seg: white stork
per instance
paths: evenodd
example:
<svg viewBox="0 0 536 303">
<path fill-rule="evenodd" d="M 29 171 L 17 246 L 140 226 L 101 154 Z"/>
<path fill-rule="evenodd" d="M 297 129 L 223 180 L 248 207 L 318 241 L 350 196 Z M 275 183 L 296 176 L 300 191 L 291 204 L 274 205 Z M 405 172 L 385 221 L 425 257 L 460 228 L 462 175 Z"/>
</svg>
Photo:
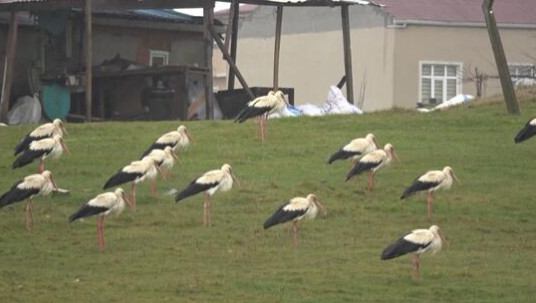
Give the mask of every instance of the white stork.
<svg viewBox="0 0 536 303">
<path fill-rule="evenodd" d="M 438 226 L 433 224 L 429 229 L 418 229 L 414 230 L 410 233 L 405 235 L 382 251 L 381 260 L 388 260 L 410 253 L 414 253 L 413 260 L 414 271 L 413 275 L 415 279 L 420 279 L 420 254 L 427 252 L 434 254 L 441 250 L 442 244 L 445 240 Z"/>
<path fill-rule="evenodd" d="M 35 129 L 31 132 L 26 135 L 14 149 L 14 154 L 15 156 L 27 149 L 30 146 L 31 142 L 39 140 L 46 138 L 51 138 L 56 135 L 62 136 L 67 135 L 67 132 L 62 121 L 60 119 L 56 119 L 51 123 L 47 123 L 40 126 Z"/>
<path fill-rule="evenodd" d="M 518 133 L 515 138 L 515 143 L 520 143 L 536 135 L 536 117 L 535 117 L 531 119 L 525 124 L 525 125 Z"/>
<path fill-rule="evenodd" d="M 219 191 L 224 192 L 229 191 L 233 185 L 233 180 L 240 188 L 240 183 L 234 174 L 232 168 L 229 164 L 225 164 L 219 169 L 209 171 L 191 182 L 186 189 L 176 195 L 175 201 L 178 202 L 190 196 L 197 194 L 201 192 L 205 192 L 204 209 L 204 226 L 211 226 L 210 213 L 210 200 L 212 195 Z"/>
<path fill-rule="evenodd" d="M 166 133 L 158 138 L 143 154 L 141 158 L 147 156 L 151 151 L 155 149 L 159 149 L 163 150 L 167 146 L 171 146 L 174 150 L 187 148 L 194 140 L 190 132 L 184 125 L 180 125 L 177 130 Z"/>
<path fill-rule="evenodd" d="M 264 142 L 267 137 L 267 133 L 268 121 L 267 116 L 272 113 L 279 113 L 284 116 L 283 110 L 284 111 L 287 105 L 287 102 L 282 91 L 275 92 L 271 91 L 265 96 L 261 96 L 247 103 L 246 107 L 237 115 L 235 122 L 243 123 L 248 119 L 254 117 L 260 117 L 259 124 L 261 136 L 261 140 Z"/>
<path fill-rule="evenodd" d="M 314 219 L 317 215 L 319 207 L 325 216 L 326 215 L 326 211 L 320 202 L 314 194 L 309 194 L 306 198 L 302 197 L 297 197 L 293 198 L 288 202 L 280 206 L 269 219 L 266 220 L 264 224 L 264 229 L 267 229 L 272 226 L 282 223 L 293 221 L 293 245 L 297 246 L 297 225 L 299 220 L 306 219 Z"/>
<path fill-rule="evenodd" d="M 45 168 L 44 166 L 44 162 L 46 158 L 50 157 L 53 159 L 58 159 L 64 152 L 71 153 L 67 147 L 64 143 L 61 135 L 55 135 L 51 138 L 47 138 L 36 141 L 32 141 L 27 149 L 13 162 L 12 167 L 14 169 L 24 166 L 32 162 L 36 159 L 40 158 L 40 162 L 38 168 L 39 173 L 43 172 Z"/>
<path fill-rule="evenodd" d="M 453 183 L 454 178 L 460 185 L 461 183 L 454 173 L 451 167 L 447 166 L 442 170 L 435 170 L 429 171 L 424 174 L 416 179 L 411 186 L 406 189 L 400 199 L 404 199 L 414 194 L 420 192 L 428 191 L 427 206 L 428 204 L 428 220 L 432 219 L 434 195 L 435 191 L 442 189 L 450 189 Z"/>
<path fill-rule="evenodd" d="M 131 199 L 134 212 L 136 209 L 136 196 L 137 184 L 146 180 L 150 180 L 151 192 L 154 198 L 156 195 L 156 185 L 154 180 L 160 170 L 158 164 L 154 158 L 150 157 L 146 157 L 144 160 L 134 161 L 121 169 L 107 181 L 103 188 L 106 189 L 123 184 L 128 182 L 132 182 L 131 195 Z"/>
<path fill-rule="evenodd" d="M 393 147 L 390 143 L 386 143 L 383 150 L 376 150 L 362 157 L 349 172 L 346 177 L 346 182 L 355 175 L 359 175 L 361 173 L 365 171 L 369 171 L 368 186 L 368 190 L 374 190 L 374 177 L 376 172 L 380 169 L 390 164 L 392 157 L 399 161 L 398 155 L 396 153 Z"/>
<path fill-rule="evenodd" d="M 54 189 L 58 189 L 50 171 L 46 170 L 40 174 L 35 174 L 27 176 L 22 180 L 15 183 L 9 191 L 0 196 L 0 208 L 16 202 L 22 201 L 27 199 L 26 210 L 26 228 L 29 232 L 33 227 L 32 204 L 32 199 L 38 196 L 46 196 L 51 194 Z"/>
<path fill-rule="evenodd" d="M 104 218 L 109 215 L 118 215 L 125 209 L 125 201 L 133 211 L 134 206 L 126 196 L 124 191 L 122 188 L 118 188 L 113 192 L 108 192 L 100 194 L 83 205 L 72 215 L 68 218 L 70 223 L 78 219 L 93 216 L 98 216 L 99 220 L 97 221 L 98 241 L 99 249 L 102 251 L 105 247 L 104 234 L 103 229 Z"/>
<path fill-rule="evenodd" d="M 148 157 L 152 157 L 157 163 L 161 170 L 162 177 L 165 182 L 168 176 L 171 175 L 173 166 L 175 161 L 178 161 L 178 157 L 171 146 L 166 146 L 163 150 L 159 149 L 155 149 L 151 151 L 148 155 L 141 159 L 143 160 Z"/>
<path fill-rule="evenodd" d="M 372 133 L 368 133 L 365 138 L 358 138 L 351 141 L 347 144 L 341 148 L 328 159 L 328 165 L 337 160 L 350 158 L 354 165 L 360 158 L 369 153 L 377 149 L 379 145 L 375 137 Z"/>
</svg>

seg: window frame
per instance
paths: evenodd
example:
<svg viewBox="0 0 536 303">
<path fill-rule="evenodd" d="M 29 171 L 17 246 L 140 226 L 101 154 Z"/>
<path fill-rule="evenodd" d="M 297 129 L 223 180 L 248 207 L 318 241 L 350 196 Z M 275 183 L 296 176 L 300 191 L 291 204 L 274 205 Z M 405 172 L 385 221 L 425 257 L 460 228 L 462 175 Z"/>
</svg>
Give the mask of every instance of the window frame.
<svg viewBox="0 0 536 303">
<path fill-rule="evenodd" d="M 512 63 L 508 63 L 509 74 L 512 82 L 515 82 L 525 78 L 526 77 L 519 77 L 519 74 L 515 74 L 515 75 L 510 72 L 510 69 L 513 67 L 519 68 L 520 67 L 530 67 L 531 69 L 531 76 L 529 77 L 536 77 L 536 65 L 533 63 L 523 63 L 516 62 Z"/>
<path fill-rule="evenodd" d="M 149 56 L 149 66 L 152 67 L 153 67 L 153 57 L 162 58 L 163 58 L 164 63 L 163 66 L 168 66 L 169 64 L 169 57 L 170 53 L 169 51 L 157 50 L 152 50 L 151 48 Z"/>
<path fill-rule="evenodd" d="M 461 75 L 463 70 L 463 62 L 447 61 L 439 61 L 423 60 L 419 62 L 418 96 L 418 103 L 423 103 L 422 96 L 422 83 L 423 77 L 431 80 L 431 94 L 435 93 L 434 92 L 435 84 L 434 80 L 442 79 L 444 83 L 444 88 L 443 93 L 442 100 L 436 104 L 440 104 L 448 100 L 447 97 L 447 92 L 446 81 L 450 79 L 456 79 L 456 95 L 461 94 L 463 90 L 463 83 Z M 443 76 L 433 76 L 433 65 L 457 66 L 458 68 L 456 76 L 446 76 L 447 68 L 445 68 L 445 72 Z M 424 76 L 422 72 L 423 72 L 423 65 L 431 65 L 431 76 Z"/>
</svg>

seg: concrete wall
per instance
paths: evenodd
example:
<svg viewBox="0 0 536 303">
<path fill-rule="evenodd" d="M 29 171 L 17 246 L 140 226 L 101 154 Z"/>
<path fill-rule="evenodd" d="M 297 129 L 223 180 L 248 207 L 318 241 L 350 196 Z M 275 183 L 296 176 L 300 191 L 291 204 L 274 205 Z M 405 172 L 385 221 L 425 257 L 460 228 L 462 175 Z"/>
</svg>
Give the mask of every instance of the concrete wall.
<svg viewBox="0 0 536 303">
<path fill-rule="evenodd" d="M 476 84 L 470 80 L 474 75 L 474 68 L 490 76 L 498 76 L 498 74 L 487 31 L 484 27 L 475 28 L 461 27 L 417 26 L 409 26 L 403 29 L 390 29 L 396 32 L 395 37 L 396 47 L 394 65 L 394 103 L 396 107 L 415 108 L 419 95 L 419 60 L 432 61 L 459 62 L 463 63 L 463 76 L 462 93 L 476 95 Z M 500 29 L 501 36 L 508 62 L 513 63 L 536 63 L 536 30 L 508 29 Z M 493 95 L 501 92 L 501 87 L 498 79 L 489 79 L 484 87 L 483 96 Z"/>
<path fill-rule="evenodd" d="M 281 44 L 280 73 L 280 87 L 295 87 L 296 104 L 312 103 L 319 104 L 324 103 L 330 85 L 335 85 L 345 73 L 344 68 L 341 16 L 339 8 L 285 8 L 283 20 L 283 32 Z M 368 7 L 355 6 L 350 9 L 351 23 L 352 56 L 354 73 L 354 93 L 356 103 L 359 98 L 361 86 L 364 78 L 366 83 L 365 90 L 364 109 L 369 111 L 392 108 L 392 77 L 394 36 L 392 32 L 383 28 L 386 20 L 373 9 Z M 250 86 L 272 86 L 275 19 L 274 8 L 264 7 L 259 9 L 242 22 L 239 32 L 239 40 L 237 62 L 239 67 Z"/>
</svg>

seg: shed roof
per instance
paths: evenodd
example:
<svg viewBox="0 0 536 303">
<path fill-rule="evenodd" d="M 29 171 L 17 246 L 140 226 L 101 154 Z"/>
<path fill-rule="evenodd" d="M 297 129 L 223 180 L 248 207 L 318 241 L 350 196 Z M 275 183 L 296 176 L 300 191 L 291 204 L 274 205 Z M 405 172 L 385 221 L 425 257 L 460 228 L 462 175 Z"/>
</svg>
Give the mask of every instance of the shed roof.
<svg viewBox="0 0 536 303">
<path fill-rule="evenodd" d="M 382 9 L 398 21 L 429 21 L 459 23 L 484 23 L 482 7 L 483 0 L 383 0 L 376 1 L 386 6 Z M 536 0 L 503 0 L 499 1 L 495 1 L 493 6 L 496 19 L 498 23 L 507 24 L 536 24 Z"/>
</svg>

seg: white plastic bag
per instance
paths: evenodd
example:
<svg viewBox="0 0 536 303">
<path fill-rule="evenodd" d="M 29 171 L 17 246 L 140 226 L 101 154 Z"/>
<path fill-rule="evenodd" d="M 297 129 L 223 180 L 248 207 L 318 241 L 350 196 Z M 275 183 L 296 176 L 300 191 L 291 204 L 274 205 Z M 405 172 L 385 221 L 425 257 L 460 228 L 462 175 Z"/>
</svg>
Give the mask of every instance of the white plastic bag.
<svg viewBox="0 0 536 303">
<path fill-rule="evenodd" d="M 16 102 L 11 109 L 8 114 L 8 124 L 13 125 L 19 125 L 38 124 L 41 119 L 42 109 L 37 93 L 32 96 L 27 96 L 19 97 Z"/>
</svg>

